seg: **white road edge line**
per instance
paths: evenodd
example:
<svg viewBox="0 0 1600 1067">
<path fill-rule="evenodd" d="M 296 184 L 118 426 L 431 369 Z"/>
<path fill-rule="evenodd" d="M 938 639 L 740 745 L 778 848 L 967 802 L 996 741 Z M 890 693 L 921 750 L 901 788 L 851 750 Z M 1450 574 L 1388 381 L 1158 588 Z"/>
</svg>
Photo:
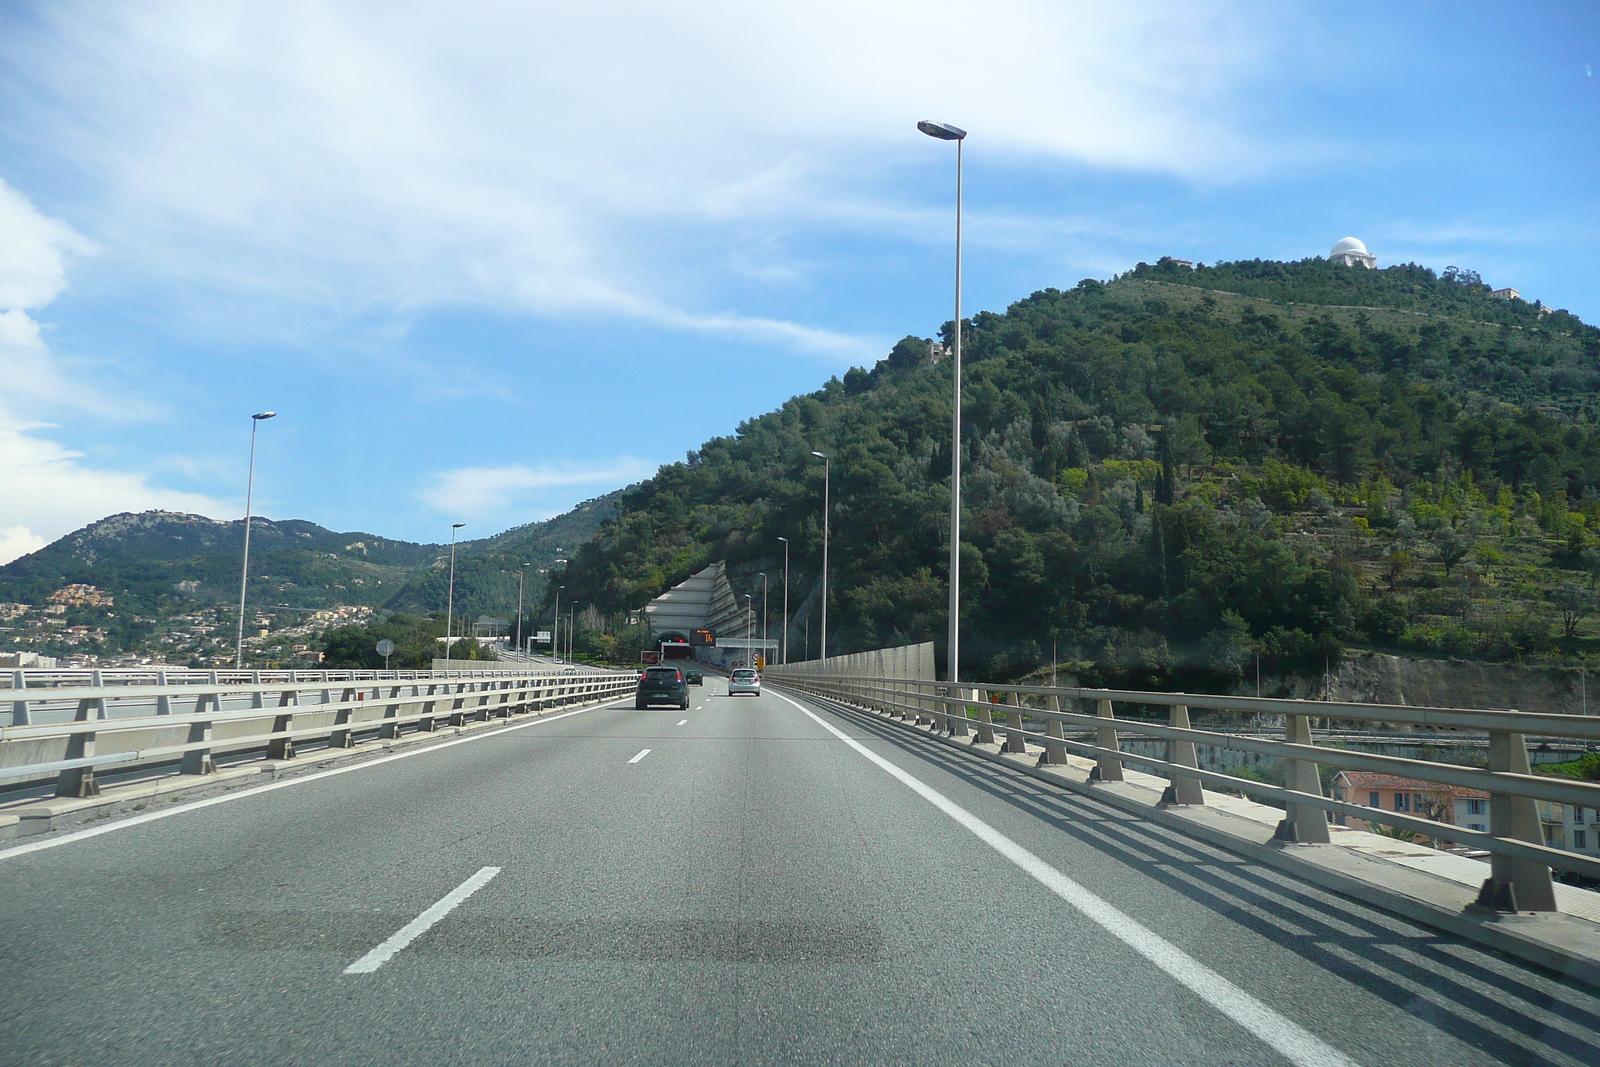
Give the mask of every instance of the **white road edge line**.
<svg viewBox="0 0 1600 1067">
<path fill-rule="evenodd" d="M 609 703 L 553 715 L 483 733 L 478 733 L 428 746 L 325 771 L 315 772 L 133 816 L 103 825 L 65 833 L 60 836 L 0 850 L 0 860 L 44 850 L 224 803 L 377 766 L 454 746 L 485 739 L 594 710 L 602 710 L 624 702 L 614 701 Z M 204 778 L 194 784 L 204 785 Z"/>
<path fill-rule="evenodd" d="M 681 726 L 686 724 L 690 721 L 688 719 L 684 719 L 679 721 L 676 725 Z"/>
<path fill-rule="evenodd" d="M 501 867 L 483 867 L 420 915 L 345 969 L 344 974 L 372 974 L 391 958 L 452 911 L 501 872 Z"/>
<path fill-rule="evenodd" d="M 1208 1003 L 1300 1067 L 1357 1067 L 1356 1062 L 1294 1022 L 1274 1010 L 1072 879 L 920 780 L 869 749 L 794 700 L 778 692 L 782 698 L 954 820 L 1073 907 Z"/>
<path fill-rule="evenodd" d="M 634 764 L 638 763 L 648 755 L 653 750 L 646 748 L 627 761 L 628 764 Z"/>
</svg>

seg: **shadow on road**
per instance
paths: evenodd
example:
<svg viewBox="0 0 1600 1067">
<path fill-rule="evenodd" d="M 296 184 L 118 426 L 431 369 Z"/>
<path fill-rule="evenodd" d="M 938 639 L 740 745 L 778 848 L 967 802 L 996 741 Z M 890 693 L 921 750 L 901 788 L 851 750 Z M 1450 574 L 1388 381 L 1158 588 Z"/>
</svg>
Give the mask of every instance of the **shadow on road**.
<svg viewBox="0 0 1600 1067">
<path fill-rule="evenodd" d="M 1222 920 L 1243 925 L 1333 975 L 1357 985 L 1417 1018 L 1509 1064 L 1543 1064 L 1569 1057 L 1579 1063 L 1600 1064 L 1600 996 L 1590 987 L 1457 937 L 1397 917 L 1120 811 L 930 740 L 872 714 L 813 697 L 808 699 L 870 736 L 1017 809 L 1091 847 L 1108 858 L 1201 904 Z"/>
</svg>

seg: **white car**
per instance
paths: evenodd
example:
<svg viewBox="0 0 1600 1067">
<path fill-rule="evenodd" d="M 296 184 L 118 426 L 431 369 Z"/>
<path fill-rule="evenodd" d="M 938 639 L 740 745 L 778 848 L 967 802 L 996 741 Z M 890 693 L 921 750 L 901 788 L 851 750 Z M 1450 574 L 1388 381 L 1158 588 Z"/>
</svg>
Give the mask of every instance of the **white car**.
<svg viewBox="0 0 1600 1067">
<path fill-rule="evenodd" d="M 750 668 L 740 668 L 734 670 L 729 677 L 728 686 L 728 696 L 744 693 L 756 696 L 760 695 L 761 680 L 757 670 Z"/>
</svg>

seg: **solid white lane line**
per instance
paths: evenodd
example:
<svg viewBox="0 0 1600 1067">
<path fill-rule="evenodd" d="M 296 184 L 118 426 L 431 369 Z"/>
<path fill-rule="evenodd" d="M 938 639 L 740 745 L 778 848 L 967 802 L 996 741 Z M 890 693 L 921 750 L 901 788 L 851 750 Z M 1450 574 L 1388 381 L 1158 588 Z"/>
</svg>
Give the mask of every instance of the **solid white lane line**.
<svg viewBox="0 0 1600 1067">
<path fill-rule="evenodd" d="M 345 969 L 344 974 L 364 974 L 374 972 L 396 954 L 429 929 L 502 871 L 501 867 L 484 867 L 401 929 Z"/>
<path fill-rule="evenodd" d="M 687 724 L 689 720 L 688 719 L 684 719 L 679 721 L 676 725 L 681 726 Z"/>
<path fill-rule="evenodd" d="M 483 733 L 478 733 L 448 741 L 325 771 L 316 772 L 137 815 L 99 826 L 71 832 L 44 840 L 0 850 L 0 860 L 48 849 L 204 808 L 369 768 L 463 744 L 486 739 L 590 711 L 617 707 L 626 702 L 613 702 L 590 708 L 582 708 Z M 195 785 L 204 785 L 203 779 Z"/>
<path fill-rule="evenodd" d="M 1302 1027 L 1283 1016 L 1055 868 L 923 782 L 850 737 L 781 692 L 779 696 L 929 802 L 1062 899 L 1211 1005 L 1300 1067 L 1357 1067 L 1355 1062 Z"/>
<path fill-rule="evenodd" d="M 648 748 L 642 750 L 628 761 L 629 764 L 634 764 L 638 763 L 648 755 L 652 750 Z"/>
</svg>

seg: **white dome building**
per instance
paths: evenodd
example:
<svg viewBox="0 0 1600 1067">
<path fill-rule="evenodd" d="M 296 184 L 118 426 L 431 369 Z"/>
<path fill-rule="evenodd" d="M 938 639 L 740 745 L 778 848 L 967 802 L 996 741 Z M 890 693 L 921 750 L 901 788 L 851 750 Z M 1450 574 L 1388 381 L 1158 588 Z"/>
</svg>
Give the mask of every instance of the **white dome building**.
<svg viewBox="0 0 1600 1067">
<path fill-rule="evenodd" d="M 1358 266 L 1370 269 L 1376 269 L 1376 257 L 1370 254 L 1362 241 L 1353 237 L 1345 237 L 1335 244 L 1329 254 L 1330 262 L 1351 266 Z"/>
</svg>

